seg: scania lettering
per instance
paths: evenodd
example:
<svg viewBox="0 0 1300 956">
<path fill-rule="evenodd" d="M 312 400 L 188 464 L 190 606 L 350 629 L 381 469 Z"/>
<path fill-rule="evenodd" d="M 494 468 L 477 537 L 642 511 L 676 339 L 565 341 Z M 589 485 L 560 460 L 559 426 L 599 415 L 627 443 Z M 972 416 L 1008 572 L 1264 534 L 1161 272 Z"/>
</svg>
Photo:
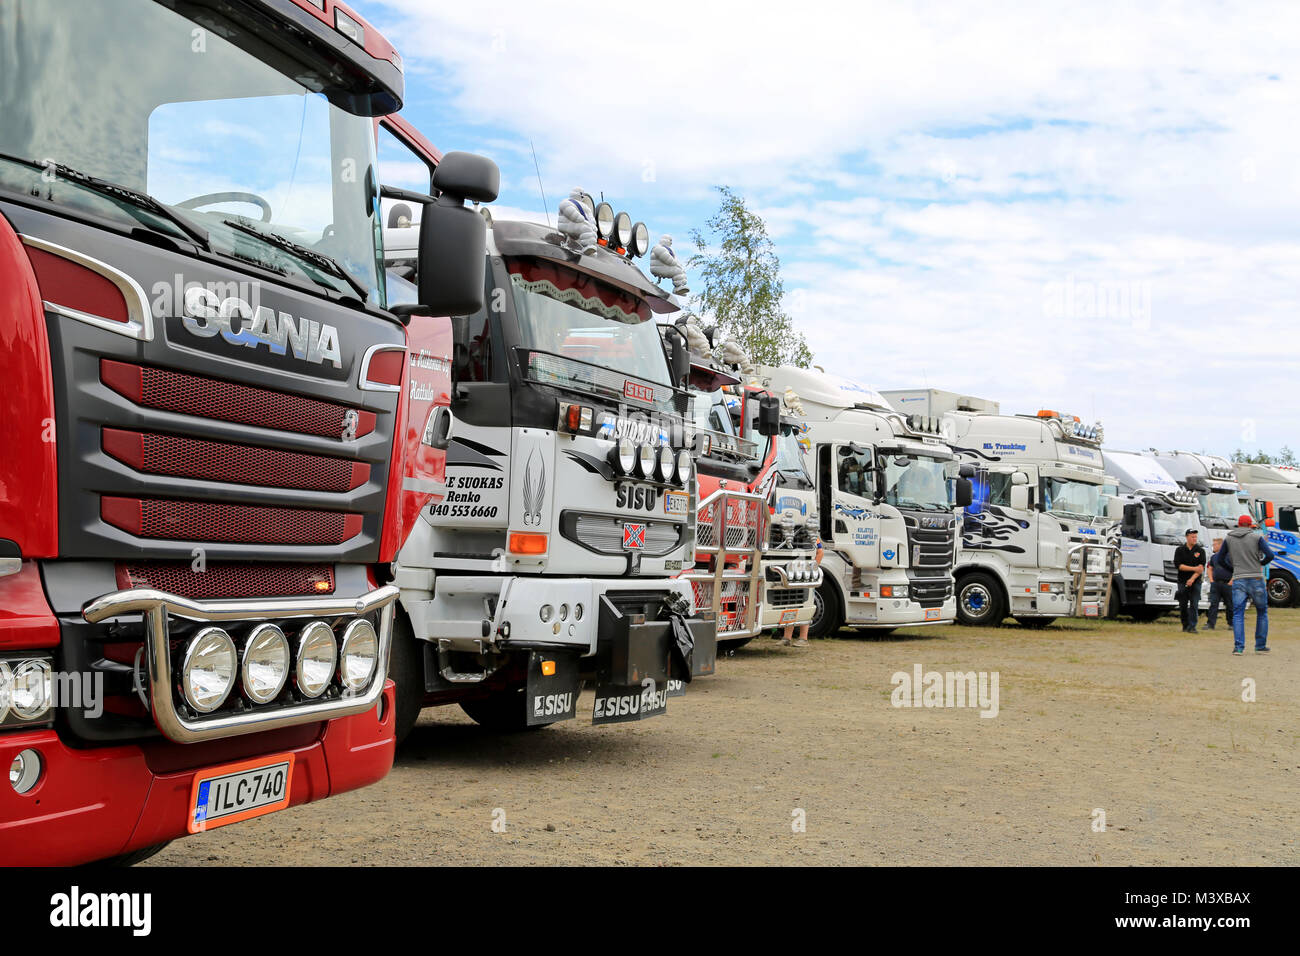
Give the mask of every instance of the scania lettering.
<svg viewBox="0 0 1300 956">
<path fill-rule="evenodd" d="M 455 703 L 481 725 L 506 731 L 538 727 L 575 714 L 535 708 L 538 697 L 578 693 L 583 681 L 595 688 L 594 723 L 639 719 L 664 712 L 670 679 L 685 682 L 714 670 L 714 622 L 692 612 L 689 585 L 670 577 L 693 559 L 695 472 L 685 421 L 684 365 L 673 369 L 660 346 L 654 316 L 677 308 L 634 262 L 647 251 L 645 227 L 615 235 L 613 210 L 582 195 L 560 214 L 589 224 L 587 243 L 534 223 L 497 220 L 487 225 L 485 306 L 448 320 L 414 314 L 408 327 L 409 349 L 450 358 L 450 372 L 421 372 L 435 399 L 409 403 L 410 432 L 429 436 L 407 461 L 403 498 L 413 519 L 399 553 L 395 579 L 401 591 L 393 663 L 398 689 L 399 735 L 411 728 L 421 707 Z M 390 271 L 416 277 L 427 267 L 413 255 L 417 226 L 396 226 L 385 233 Z M 417 161 L 437 166 L 410 125 L 395 117 L 383 123 Z M 479 498 L 466 512 L 447 505 L 448 495 L 472 484 Z M 640 700 L 644 691 L 652 704 L 629 710 L 616 701 Z M 633 439 L 622 421 L 647 423 Z"/>
<path fill-rule="evenodd" d="M 810 632 L 817 636 L 832 633 L 844 625 L 883 631 L 904 627 L 950 623 L 955 615 L 951 572 L 956 548 L 955 508 L 969 491 L 969 482 L 960 476 L 952 452 L 936 432 L 892 409 L 884 397 L 865 385 L 821 371 L 787 367 L 758 369 L 758 381 L 776 394 L 795 393 L 802 408 L 811 449 L 820 537 L 823 543 L 822 582 L 817 591 L 817 608 Z"/>
<path fill-rule="evenodd" d="M 1112 576 L 1120 570 L 1120 551 L 1114 540 L 1118 503 L 1105 516 L 1099 515 L 1104 474 L 1101 449 L 1102 425 L 1085 425 L 1076 417 L 1044 409 L 1035 415 L 1002 415 L 998 403 L 933 388 L 884 391 L 884 396 L 903 413 L 937 421 L 945 440 L 962 462 L 974 469 L 974 496 L 962 515 L 962 544 L 954 570 L 958 622 L 969 625 L 998 625 L 1009 615 L 1025 626 L 1041 627 L 1062 616 L 1102 617 L 1108 609 Z"/>
<path fill-rule="evenodd" d="M 0 762 L 10 773 L 0 792 L 0 864 L 53 865 L 142 858 L 175 838 L 347 791 L 379 780 L 392 766 L 396 697 L 387 673 L 397 589 L 385 579 L 402 533 L 393 482 L 403 403 L 405 333 L 381 269 L 374 117 L 400 109 L 404 89 L 399 55 L 372 26 L 333 0 L 226 0 L 222 2 L 10 0 L 0 5 L 0 361 L 5 371 L 9 429 L 0 478 Z M 466 272 L 482 295 L 481 254 L 431 222 L 450 268 Z M 102 707 L 78 707 L 49 692 L 65 682 L 103 687 Z M 441 201 L 448 214 L 480 219 L 448 189 Z M 203 130 L 238 129 L 236 140 L 214 145 Z"/>
</svg>

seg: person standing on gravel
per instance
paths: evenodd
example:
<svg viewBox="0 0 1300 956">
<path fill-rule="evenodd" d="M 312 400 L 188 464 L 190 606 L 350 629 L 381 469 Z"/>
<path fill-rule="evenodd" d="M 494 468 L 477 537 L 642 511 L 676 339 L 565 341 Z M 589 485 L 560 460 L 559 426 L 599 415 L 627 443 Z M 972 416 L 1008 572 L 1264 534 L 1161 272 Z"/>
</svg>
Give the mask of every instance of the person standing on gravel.
<svg viewBox="0 0 1300 956">
<path fill-rule="evenodd" d="M 1253 603 L 1256 610 L 1255 653 L 1268 653 L 1267 641 L 1268 627 L 1268 599 L 1265 578 L 1265 566 L 1273 561 L 1275 556 L 1262 533 L 1254 529 L 1252 517 L 1243 514 L 1238 521 L 1238 527 L 1229 532 L 1221 550 L 1226 552 L 1224 560 L 1231 574 L 1234 645 L 1233 654 L 1244 654 L 1244 618 L 1247 601 Z"/>
<path fill-rule="evenodd" d="M 1206 563 L 1206 556 L 1204 548 L 1198 544 L 1198 533 L 1196 529 L 1188 529 L 1185 534 L 1185 544 L 1175 549 L 1174 562 L 1177 568 L 1178 586 L 1177 592 L 1184 633 L 1196 633 L 1202 580 Z"/>
<path fill-rule="evenodd" d="M 1208 630 L 1215 630 L 1220 602 L 1223 606 L 1231 628 L 1233 617 L 1233 611 L 1230 567 L 1223 562 L 1226 554 L 1223 549 L 1223 537 L 1213 539 L 1212 551 L 1207 572 L 1210 585 L 1209 602 L 1206 622 Z"/>
</svg>

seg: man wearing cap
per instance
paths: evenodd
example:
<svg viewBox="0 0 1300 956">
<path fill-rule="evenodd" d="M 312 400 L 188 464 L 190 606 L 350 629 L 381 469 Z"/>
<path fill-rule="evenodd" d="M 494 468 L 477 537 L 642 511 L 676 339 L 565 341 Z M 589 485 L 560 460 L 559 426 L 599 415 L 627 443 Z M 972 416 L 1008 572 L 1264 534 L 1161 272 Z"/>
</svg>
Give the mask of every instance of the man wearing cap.
<svg viewBox="0 0 1300 956">
<path fill-rule="evenodd" d="M 1255 653 L 1268 653 L 1267 641 L 1268 625 L 1268 602 L 1264 569 L 1275 557 L 1263 534 L 1254 528 L 1252 517 L 1243 514 L 1238 521 L 1238 526 L 1229 532 L 1221 550 L 1226 552 L 1223 562 L 1231 573 L 1233 604 L 1234 654 L 1244 654 L 1244 615 L 1247 602 L 1253 603 L 1256 610 Z"/>
<path fill-rule="evenodd" d="M 1178 574 L 1178 588 L 1177 592 L 1184 633 L 1196 633 L 1202 578 L 1205 570 L 1206 560 L 1205 549 L 1198 544 L 1198 530 L 1189 528 L 1185 533 L 1185 544 L 1176 549 L 1174 559 Z"/>
</svg>

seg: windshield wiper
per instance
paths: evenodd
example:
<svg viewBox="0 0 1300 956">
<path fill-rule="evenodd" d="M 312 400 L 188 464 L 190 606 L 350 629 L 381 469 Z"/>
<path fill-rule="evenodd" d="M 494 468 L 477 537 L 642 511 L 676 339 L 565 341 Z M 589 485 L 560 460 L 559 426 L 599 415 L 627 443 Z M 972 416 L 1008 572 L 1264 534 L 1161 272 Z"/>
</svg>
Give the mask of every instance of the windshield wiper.
<svg viewBox="0 0 1300 956">
<path fill-rule="evenodd" d="M 107 196 L 127 202 L 171 223 L 205 251 L 210 251 L 208 236 L 204 230 L 188 222 L 173 212 L 152 196 L 111 181 L 99 178 L 60 163 L 52 162 L 40 162 L 1 152 L 0 157 L 43 172 L 47 170 L 53 171 L 56 175 Z"/>
<path fill-rule="evenodd" d="M 246 222 L 234 219 L 222 219 L 225 224 L 239 231 L 257 238 L 312 265 L 322 272 L 343 280 L 357 293 L 360 301 L 364 303 L 368 298 L 368 291 L 335 260 L 329 256 L 295 242 L 273 231 L 257 229 Z"/>
</svg>

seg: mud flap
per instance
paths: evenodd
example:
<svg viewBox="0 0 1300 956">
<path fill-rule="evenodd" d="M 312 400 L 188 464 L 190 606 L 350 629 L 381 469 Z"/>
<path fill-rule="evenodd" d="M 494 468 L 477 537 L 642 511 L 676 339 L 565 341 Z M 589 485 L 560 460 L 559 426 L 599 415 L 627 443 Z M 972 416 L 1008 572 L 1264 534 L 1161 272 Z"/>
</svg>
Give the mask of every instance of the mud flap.
<svg viewBox="0 0 1300 956">
<path fill-rule="evenodd" d="M 636 721 L 660 715 L 666 712 L 669 680 L 657 682 L 647 676 L 640 687 L 599 682 L 596 687 L 592 723 L 596 725 Z"/>
<path fill-rule="evenodd" d="M 580 684 L 579 663 L 578 658 L 571 654 L 546 653 L 534 650 L 530 652 L 525 693 L 527 726 L 539 726 L 575 717 Z M 544 671 L 552 668 L 544 665 L 553 665 L 553 671 L 549 676 Z"/>
</svg>

